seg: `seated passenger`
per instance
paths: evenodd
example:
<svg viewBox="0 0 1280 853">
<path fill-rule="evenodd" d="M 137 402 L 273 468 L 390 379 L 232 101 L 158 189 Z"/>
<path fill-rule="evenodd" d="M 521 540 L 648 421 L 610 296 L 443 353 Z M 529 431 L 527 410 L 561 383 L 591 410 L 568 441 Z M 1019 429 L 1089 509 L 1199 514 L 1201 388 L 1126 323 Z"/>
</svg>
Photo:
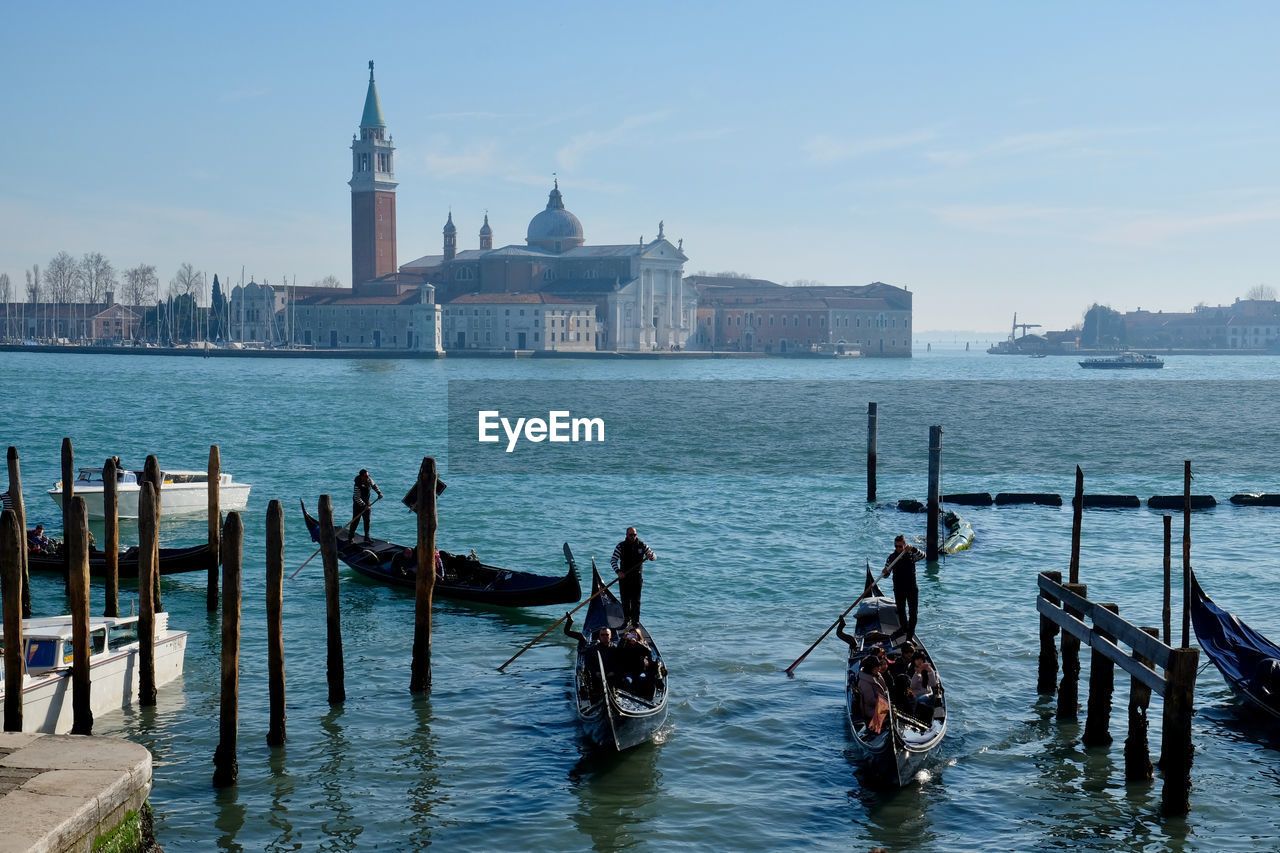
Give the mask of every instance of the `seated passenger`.
<svg viewBox="0 0 1280 853">
<path fill-rule="evenodd" d="M 416 572 L 416 556 L 413 548 L 405 547 L 393 556 L 390 566 L 392 571 L 402 577 L 408 577 L 412 575 Z"/>
<path fill-rule="evenodd" d="M 889 671 L 891 676 L 905 675 L 910 677 L 914 658 L 916 653 L 916 649 L 910 641 L 905 641 L 899 648 L 899 653 L 898 657 L 891 660 L 889 664 Z"/>
<path fill-rule="evenodd" d="M 650 648 L 641 638 L 637 631 L 631 630 L 626 633 L 620 641 L 616 656 L 617 679 L 615 683 L 632 693 L 645 698 L 653 695 L 655 687 L 656 666 Z"/>
<path fill-rule="evenodd" d="M 910 678 L 905 674 L 893 675 L 892 685 L 890 689 L 890 699 L 894 707 L 904 714 L 914 717 L 916 713 L 916 700 L 910 688 Z"/>
<path fill-rule="evenodd" d="M 881 677 L 885 665 L 877 655 L 869 654 L 863 659 L 857 685 L 860 711 L 869 731 L 877 734 L 881 732 L 889 710 L 888 691 Z"/>
<path fill-rule="evenodd" d="M 53 542 L 50 538 L 44 536 L 44 526 L 38 523 L 33 530 L 28 531 L 27 536 L 28 550 L 33 553 L 42 554 L 49 552 Z"/>
<path fill-rule="evenodd" d="M 910 681 L 910 688 L 918 703 L 932 707 L 937 707 L 937 694 L 940 687 L 936 673 L 924 652 L 919 650 L 913 657 Z"/>
</svg>

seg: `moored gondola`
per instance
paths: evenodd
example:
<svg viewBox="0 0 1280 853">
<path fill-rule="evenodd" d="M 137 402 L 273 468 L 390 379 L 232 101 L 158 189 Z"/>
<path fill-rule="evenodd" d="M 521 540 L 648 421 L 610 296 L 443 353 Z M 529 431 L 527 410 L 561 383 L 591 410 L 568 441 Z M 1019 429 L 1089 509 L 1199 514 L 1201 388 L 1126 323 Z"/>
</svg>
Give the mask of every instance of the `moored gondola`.
<svg viewBox="0 0 1280 853">
<path fill-rule="evenodd" d="M 1234 692 L 1253 707 L 1280 718 L 1280 647 L 1216 604 L 1205 594 L 1192 572 L 1191 620 L 1198 642 Z"/>
<path fill-rule="evenodd" d="M 159 548 L 159 574 L 166 575 L 207 570 L 215 565 L 214 551 L 209 544 L 182 548 Z M 30 570 L 63 573 L 65 560 L 60 543 L 55 549 L 38 552 L 28 551 L 28 565 Z M 138 547 L 134 546 L 118 552 L 117 569 L 119 579 L 136 579 L 138 564 Z M 89 556 L 89 569 L 91 577 L 106 577 L 107 571 L 105 552 L 93 548 Z"/>
<path fill-rule="evenodd" d="M 434 596 L 511 607 L 528 607 L 576 602 L 581 596 L 581 587 L 572 559 L 565 576 L 551 577 L 484 564 L 472 553 L 464 555 L 439 550 Z M 374 538 L 366 539 L 343 526 L 336 531 L 337 557 L 358 573 L 377 581 L 397 586 L 412 588 L 416 586 L 417 564 L 414 548 Z M 320 523 L 307 512 L 304 504 L 303 513 L 313 541 L 319 541 Z"/>
<path fill-rule="evenodd" d="M 855 743 L 855 756 L 873 783 L 901 787 L 911 782 L 942 742 L 947 728 L 946 697 L 931 658 L 917 637 L 909 638 L 916 651 L 925 654 L 932 680 L 927 691 L 911 697 L 911 708 L 897 702 L 892 682 L 884 681 L 885 699 L 871 719 L 864 713 L 859 688 L 864 660 L 882 651 L 888 656 L 900 654 L 907 637 L 892 637 L 899 626 L 896 604 L 879 590 L 868 566 L 866 587 L 872 591 L 857 605 L 855 628 L 849 650 L 846 678 L 846 712 Z"/>
<path fill-rule="evenodd" d="M 668 703 L 667 672 L 658 648 L 644 625 L 625 626 L 621 603 L 602 582 L 593 560 L 592 567 L 592 596 L 583 625 L 574 672 L 574 706 L 586 735 L 596 745 L 621 751 L 652 739 L 666 720 Z M 608 629 L 612 636 L 610 645 L 603 644 L 600 637 L 602 629 Z M 625 635 L 634 633 L 640 646 L 630 646 Z"/>
</svg>

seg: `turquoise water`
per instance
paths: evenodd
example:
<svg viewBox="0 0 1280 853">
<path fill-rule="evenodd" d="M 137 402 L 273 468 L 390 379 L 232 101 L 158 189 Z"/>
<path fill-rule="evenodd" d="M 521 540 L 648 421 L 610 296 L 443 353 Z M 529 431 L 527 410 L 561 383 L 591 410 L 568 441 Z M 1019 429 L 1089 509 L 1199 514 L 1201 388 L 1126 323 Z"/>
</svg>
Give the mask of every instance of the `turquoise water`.
<svg viewBox="0 0 1280 853">
<path fill-rule="evenodd" d="M 246 525 L 238 786 L 217 792 L 211 784 L 218 729 L 220 619 L 205 613 L 203 576 L 165 578 L 163 592 L 172 623 L 190 631 L 184 680 L 161 690 L 158 709 L 98 718 L 94 731 L 141 741 L 154 752 L 157 834 L 166 851 L 414 849 L 603 850 L 965 850 L 1252 851 L 1277 847 L 1280 756 L 1275 728 L 1243 713 L 1211 666 L 1197 681 L 1191 812 L 1185 820 L 1159 818 L 1160 785 L 1123 782 L 1124 679 L 1118 679 L 1110 748 L 1083 749 L 1079 724 L 1055 720 L 1056 703 L 1036 696 L 1036 572 L 1068 567 L 1071 509 L 1009 507 L 964 509 L 978 534 L 973 549 L 922 574 L 920 631 L 947 683 L 951 722 L 945 746 L 925 777 L 900 792 L 869 791 L 857 780 L 843 715 L 842 644 L 829 638 L 787 679 L 782 672 L 860 592 L 863 561 L 881 562 L 896 532 L 923 536 L 923 517 L 896 512 L 896 499 L 925 497 L 928 425 L 944 426 L 944 490 L 1070 492 L 1080 463 L 1089 492 L 1180 493 L 1183 459 L 1193 460 L 1196 493 L 1280 492 L 1276 450 L 1280 362 L 1266 358 L 1169 358 L 1167 369 L 1138 374 L 1080 371 L 1074 359 L 998 357 L 937 348 L 909 361 L 317 361 L 1 354 L 0 441 L 20 450 L 29 520 L 59 524 L 58 510 L 43 492 L 59 477 L 61 438 L 72 437 L 79 464 L 96 465 L 113 453 L 138 465 L 151 452 L 167 467 L 204 467 L 210 444 L 220 445 L 223 470 L 253 485 Z M 297 504 L 330 493 L 341 516 L 355 471 L 366 466 L 389 497 L 374 509 L 375 533 L 409 543 L 415 520 L 398 502 L 425 455 L 441 456 L 449 488 L 439 501 L 441 547 L 476 551 L 489 562 L 553 574 L 562 570 L 561 542 L 570 542 L 582 567 L 606 559 L 628 523 L 660 554 L 646 573 L 644 616 L 672 671 L 672 712 L 658 742 L 617 756 L 592 754 L 578 732 L 569 699 L 573 647 L 558 631 L 499 674 L 495 668 L 563 613 L 563 609 L 505 610 L 436 602 L 431 695 L 409 695 L 413 595 L 363 582 L 343 569 L 342 616 L 347 702 L 327 706 L 323 580 L 317 560 L 284 585 L 289 743 L 269 749 L 263 588 L 266 504 L 279 499 L 286 514 L 286 575 L 313 552 Z M 447 380 L 592 380 L 616 386 L 620 410 L 670 440 L 670 453 L 769 457 L 764 474 L 743 463 L 720 474 L 692 474 L 643 456 L 604 476 L 577 465 L 556 473 L 460 474 L 448 472 Z M 628 391 L 658 379 L 811 382 L 861 414 L 847 419 L 846 470 L 801 426 L 787 441 L 726 421 L 689 448 L 681 406 L 648 407 Z M 1193 515 L 1193 564 L 1211 596 L 1265 634 L 1280 638 L 1273 570 L 1280 510 L 1223 506 Z M 1161 624 L 1161 514 L 1145 509 L 1085 513 L 1081 576 L 1095 600 L 1114 601 L 1135 624 Z M 865 401 L 873 391 L 880 400 L 880 506 L 865 503 Z M 65 609 L 60 579 L 37 578 L 32 589 L 38 613 Z M 203 517 L 163 521 L 165 545 L 203 539 Z M 1150 740 L 1158 754 L 1160 699 L 1154 699 Z M 778 473 L 777 457 L 793 460 L 795 473 Z"/>
</svg>

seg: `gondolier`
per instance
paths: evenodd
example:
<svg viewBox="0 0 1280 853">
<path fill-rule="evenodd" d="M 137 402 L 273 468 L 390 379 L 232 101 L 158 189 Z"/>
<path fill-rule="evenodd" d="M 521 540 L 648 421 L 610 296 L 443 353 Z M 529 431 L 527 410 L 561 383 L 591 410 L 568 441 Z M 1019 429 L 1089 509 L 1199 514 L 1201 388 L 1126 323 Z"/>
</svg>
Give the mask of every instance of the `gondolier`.
<svg viewBox="0 0 1280 853">
<path fill-rule="evenodd" d="M 619 578 L 619 591 L 626 626 L 635 626 L 639 624 L 641 600 L 643 562 L 656 559 L 656 554 L 640 540 L 635 527 L 627 527 L 624 540 L 617 544 L 611 557 L 611 566 Z"/>
<path fill-rule="evenodd" d="M 904 634 L 908 639 L 914 638 L 917 619 L 918 589 L 916 574 L 916 563 L 926 558 L 925 554 L 917 548 L 907 545 L 905 538 L 901 533 L 894 540 L 894 550 L 886 559 L 881 578 L 888 577 L 892 571 L 894 594 L 898 614 L 899 628 L 892 634 L 894 638 Z"/>
<path fill-rule="evenodd" d="M 371 515 L 371 491 L 376 493 L 380 499 L 382 494 L 378 486 L 373 480 L 366 469 L 361 469 L 354 481 L 353 494 L 353 512 L 352 533 L 354 537 L 357 520 L 363 518 L 364 538 L 368 543 Z"/>
</svg>

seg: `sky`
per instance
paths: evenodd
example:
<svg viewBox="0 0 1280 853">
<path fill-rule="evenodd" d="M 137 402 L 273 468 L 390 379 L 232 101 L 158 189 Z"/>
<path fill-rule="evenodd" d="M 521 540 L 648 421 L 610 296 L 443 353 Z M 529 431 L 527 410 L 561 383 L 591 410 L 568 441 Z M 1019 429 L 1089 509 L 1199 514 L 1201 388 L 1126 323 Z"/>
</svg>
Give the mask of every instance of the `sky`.
<svg viewBox="0 0 1280 853">
<path fill-rule="evenodd" d="M 331 274 L 350 285 L 350 142 L 359 125 L 372 59 L 382 110 L 396 148 L 399 263 L 441 252 L 444 220 L 452 213 L 462 249 L 475 248 L 486 212 L 498 246 L 523 243 L 528 221 L 545 206 L 554 175 L 589 244 L 624 244 L 664 234 L 683 241 L 686 275 L 730 271 L 775 281 L 852 285 L 883 281 L 912 291 L 916 330 L 1009 330 L 1013 317 L 1051 329 L 1069 328 L 1095 301 L 1122 310 L 1188 311 L 1196 304 L 1229 304 L 1258 284 L 1280 285 L 1280 64 L 1274 61 L 1280 4 L 1159 2 L 987 3 L 756 2 L 536 3 L 483 3 L 10 3 L 0 33 L 3 179 L 0 183 L 0 268 L 21 291 L 25 271 L 62 251 L 104 253 L 118 270 L 151 263 L 166 284 L 184 261 L 222 280 L 308 284 Z"/>
</svg>

